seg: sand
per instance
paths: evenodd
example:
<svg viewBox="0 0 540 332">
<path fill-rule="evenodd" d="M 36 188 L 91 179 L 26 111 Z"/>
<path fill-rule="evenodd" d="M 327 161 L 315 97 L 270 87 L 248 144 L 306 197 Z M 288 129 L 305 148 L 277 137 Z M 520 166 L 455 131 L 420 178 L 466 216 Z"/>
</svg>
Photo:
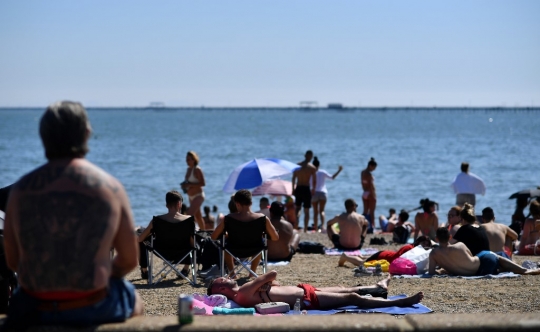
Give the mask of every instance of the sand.
<svg viewBox="0 0 540 332">
<path fill-rule="evenodd" d="M 423 290 L 425 296 L 422 303 L 437 313 L 511 313 L 540 312 L 540 276 L 521 276 L 517 278 L 499 279 L 486 279 L 472 280 L 456 278 L 391 279 L 388 295 L 404 294 L 411 295 Z M 305 254 L 297 253 L 288 266 L 270 267 L 278 272 L 278 280 L 281 284 L 292 285 L 300 283 L 309 283 L 315 286 L 325 287 L 338 285 L 353 286 L 358 284 L 369 285 L 376 283 L 382 277 L 354 277 L 353 266 L 347 263 L 344 267 L 337 267 L 338 257 L 316 254 Z M 177 305 L 177 296 L 182 293 L 206 293 L 203 279 L 199 279 L 199 285 L 194 287 L 185 280 L 177 277 L 171 273 L 167 279 L 153 286 L 148 285 L 146 281 L 141 279 L 140 273 L 138 269 L 128 274 L 127 279 L 135 285 L 143 299 L 147 315 L 156 316 L 167 316 L 176 315 Z M 318 233 L 301 234 L 301 241 L 317 241 L 330 248 L 331 244 L 326 235 Z M 397 250 L 401 245 L 367 245 L 363 246 L 383 250 Z M 525 260 L 540 261 L 540 257 L 522 256 L 513 256 L 514 261 L 520 265 Z M 239 279 L 239 285 L 247 281 L 247 274 Z M 389 243 L 390 235 L 384 235 Z M 372 236 L 368 236 L 367 244 Z M 257 272 L 262 273 L 262 267 Z"/>
</svg>

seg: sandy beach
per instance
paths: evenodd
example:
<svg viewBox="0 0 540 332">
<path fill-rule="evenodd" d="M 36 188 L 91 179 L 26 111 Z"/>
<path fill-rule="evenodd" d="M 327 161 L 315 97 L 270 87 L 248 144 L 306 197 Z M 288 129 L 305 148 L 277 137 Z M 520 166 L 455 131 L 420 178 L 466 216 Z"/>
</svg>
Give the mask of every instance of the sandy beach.
<svg viewBox="0 0 540 332">
<path fill-rule="evenodd" d="M 535 312 L 540 313 L 540 298 L 538 294 L 540 287 L 540 276 L 521 276 L 516 278 L 471 280 L 456 278 L 391 279 L 388 295 L 406 294 L 411 295 L 420 291 L 424 291 L 425 297 L 422 303 L 437 313 L 516 313 Z M 294 285 L 303 282 L 322 287 L 339 285 L 352 286 L 359 284 L 366 285 L 375 284 L 381 277 L 354 277 L 353 266 L 347 264 L 343 267 L 337 267 L 338 257 L 316 254 L 305 254 L 297 253 L 289 265 L 273 267 L 278 273 L 278 280 L 281 284 Z M 177 305 L 177 296 L 182 293 L 206 293 L 203 280 L 199 278 L 199 286 L 193 287 L 186 281 L 170 274 L 168 279 L 150 287 L 145 280 L 141 280 L 140 273 L 138 269 L 128 274 L 127 279 L 134 283 L 145 303 L 146 315 L 153 316 L 167 316 L 176 315 Z M 331 243 L 324 234 L 309 233 L 301 235 L 301 241 L 316 241 L 330 247 Z M 380 250 L 389 249 L 394 250 L 400 247 L 399 245 L 372 245 L 366 244 L 365 248 L 370 247 Z M 523 256 L 513 256 L 514 261 L 521 265 L 524 260 L 540 261 L 539 257 Z M 239 281 L 240 284 L 247 281 L 245 273 Z M 368 235 L 366 242 L 367 244 L 373 235 Z M 388 243 L 391 235 L 384 235 Z M 262 274 L 262 267 L 257 271 Z"/>
</svg>

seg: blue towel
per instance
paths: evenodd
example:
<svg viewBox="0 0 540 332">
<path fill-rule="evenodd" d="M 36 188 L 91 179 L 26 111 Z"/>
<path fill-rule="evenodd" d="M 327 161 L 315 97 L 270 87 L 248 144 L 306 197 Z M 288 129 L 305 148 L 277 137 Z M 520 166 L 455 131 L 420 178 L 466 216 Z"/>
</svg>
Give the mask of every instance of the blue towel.
<svg viewBox="0 0 540 332">
<path fill-rule="evenodd" d="M 253 308 L 234 308 L 234 309 L 218 307 L 214 307 L 212 311 L 213 315 L 254 315 L 255 313 L 255 309 Z"/>
<path fill-rule="evenodd" d="M 355 306 L 348 306 L 336 309 L 326 310 L 308 310 L 307 313 L 309 315 L 329 315 L 346 312 L 347 313 L 386 313 L 396 315 L 414 314 L 418 314 L 431 313 L 433 310 L 419 303 L 409 307 L 389 307 L 383 308 L 365 309 L 361 309 Z M 390 299 L 394 299 L 403 298 L 407 296 L 402 294 L 403 295 L 391 296 L 387 297 Z M 290 315 L 294 314 L 292 310 L 284 315 Z"/>
</svg>

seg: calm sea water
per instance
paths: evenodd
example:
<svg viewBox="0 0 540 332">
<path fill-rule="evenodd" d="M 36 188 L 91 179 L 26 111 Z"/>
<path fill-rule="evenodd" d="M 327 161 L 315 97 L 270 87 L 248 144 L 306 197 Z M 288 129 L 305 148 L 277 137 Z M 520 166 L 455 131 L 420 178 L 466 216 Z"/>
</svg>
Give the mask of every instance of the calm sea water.
<svg viewBox="0 0 540 332">
<path fill-rule="evenodd" d="M 327 217 L 344 211 L 343 201 L 351 196 L 361 204 L 360 173 L 372 156 L 380 164 L 374 173 L 378 194 L 377 214 L 387 214 L 389 207 L 410 209 L 416 207 L 421 198 L 427 197 L 440 203 L 440 219 L 445 220 L 447 211 L 456 199 L 449 186 L 464 160 L 470 163 L 472 172 L 483 178 L 487 187 L 486 196 L 477 196 L 477 212 L 488 205 L 495 209 L 497 221 L 508 224 L 516 202 L 507 198 L 514 192 L 540 185 L 539 159 L 540 117 L 537 111 L 437 111 L 433 110 L 383 111 L 213 110 L 154 111 L 150 110 L 90 110 L 89 115 L 94 131 L 87 158 L 118 178 L 124 185 L 129 195 L 137 224 L 146 225 L 153 215 L 166 212 L 164 198 L 167 190 L 178 189 L 186 171 L 185 156 L 188 150 L 195 150 L 201 157 L 200 163 L 206 178 L 206 205 L 217 205 L 222 212 L 226 211 L 229 196 L 221 191 L 226 179 L 235 167 L 254 158 L 274 157 L 296 162 L 302 161 L 305 150 L 312 149 L 321 162 L 321 168 L 334 174 L 340 164 L 345 168 L 335 180 L 328 183 Z M 38 134 L 38 125 L 42 110 L 1 110 L 0 115 L 0 186 L 4 187 L 46 161 Z M 258 205 L 258 198 L 254 199 L 254 211 Z"/>
</svg>

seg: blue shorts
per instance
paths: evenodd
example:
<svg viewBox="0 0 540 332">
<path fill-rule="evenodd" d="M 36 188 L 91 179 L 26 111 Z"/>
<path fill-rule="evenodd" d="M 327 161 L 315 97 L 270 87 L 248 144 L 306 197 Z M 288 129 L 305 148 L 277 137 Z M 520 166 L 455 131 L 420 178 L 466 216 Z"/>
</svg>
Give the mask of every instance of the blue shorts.
<svg viewBox="0 0 540 332">
<path fill-rule="evenodd" d="M 490 251 L 482 251 L 476 255 L 480 260 L 480 265 L 478 270 L 476 273 L 477 276 L 481 276 L 491 274 L 498 274 L 498 268 L 499 264 L 498 260 L 498 256 L 494 253 Z"/>
<path fill-rule="evenodd" d="M 10 305 L 8 311 L 8 317 L 5 324 L 8 329 L 13 328 L 24 328 L 34 325 L 50 325 L 54 324 L 67 325 L 86 326 L 116 322 L 121 322 L 132 316 L 135 304 L 135 289 L 133 285 L 124 279 L 111 277 L 109 281 L 107 297 L 101 301 L 91 306 L 75 309 L 59 311 L 42 311 L 38 310 L 39 300 L 29 295 L 25 292 L 20 287 L 16 289 L 10 301 Z"/>
<path fill-rule="evenodd" d="M 387 232 L 389 221 L 384 217 L 385 218 L 381 218 L 380 221 L 381 230 L 384 232 Z"/>
</svg>

